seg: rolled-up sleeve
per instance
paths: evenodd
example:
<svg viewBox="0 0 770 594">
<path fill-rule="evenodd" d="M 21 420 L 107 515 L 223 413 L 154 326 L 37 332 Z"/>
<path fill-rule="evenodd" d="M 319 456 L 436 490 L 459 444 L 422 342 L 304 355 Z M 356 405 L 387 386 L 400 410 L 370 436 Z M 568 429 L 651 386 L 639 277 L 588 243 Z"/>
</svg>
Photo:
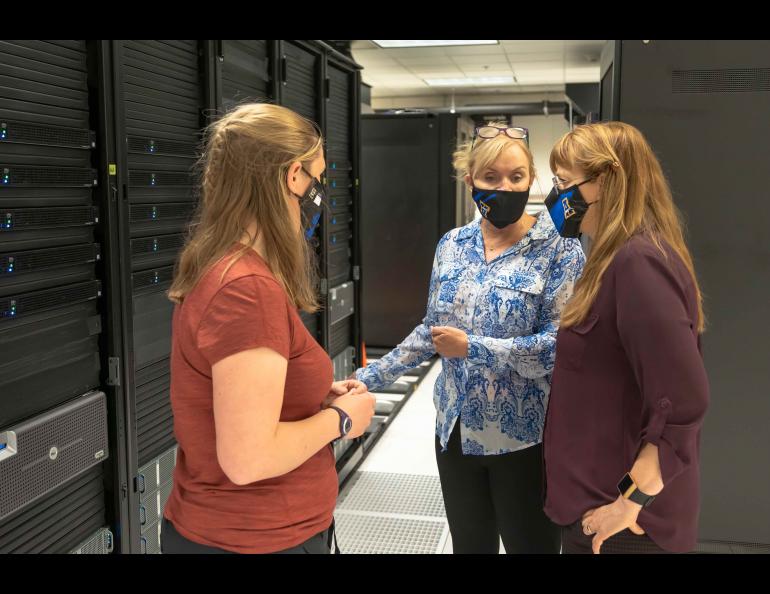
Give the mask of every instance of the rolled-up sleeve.
<svg viewBox="0 0 770 594">
<path fill-rule="evenodd" d="M 617 327 L 622 345 L 635 375 L 642 398 L 642 442 L 657 445 L 663 483 L 667 485 L 690 466 L 697 463 L 699 431 L 709 403 L 709 388 L 692 313 L 687 310 L 686 284 L 676 276 L 664 257 L 651 246 L 647 250 L 619 252 L 615 274 Z"/>
</svg>

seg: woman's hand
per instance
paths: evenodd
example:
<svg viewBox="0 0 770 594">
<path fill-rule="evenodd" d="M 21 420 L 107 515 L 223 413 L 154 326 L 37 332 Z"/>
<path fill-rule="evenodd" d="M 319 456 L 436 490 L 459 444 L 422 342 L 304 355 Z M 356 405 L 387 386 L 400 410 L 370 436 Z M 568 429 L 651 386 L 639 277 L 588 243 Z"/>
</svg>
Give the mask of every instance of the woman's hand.
<svg viewBox="0 0 770 594">
<path fill-rule="evenodd" d="M 450 358 L 467 357 L 468 353 L 468 338 L 465 332 L 456 328 L 444 326 L 431 327 L 432 338 L 436 351 L 443 357 Z"/>
<path fill-rule="evenodd" d="M 333 382 L 329 393 L 322 404 L 322 409 L 328 408 L 336 399 L 343 395 L 348 393 L 357 394 L 365 394 L 368 390 L 366 385 L 359 381 L 354 379 L 348 379 L 341 381 Z"/>
<path fill-rule="evenodd" d="M 641 535 L 645 534 L 644 530 L 637 524 L 637 519 L 642 506 L 620 496 L 612 503 L 586 512 L 583 516 L 582 523 L 584 534 L 589 535 L 594 534 L 592 545 L 593 553 L 598 555 L 603 542 L 615 534 L 627 528 L 631 530 L 634 534 Z"/>
</svg>

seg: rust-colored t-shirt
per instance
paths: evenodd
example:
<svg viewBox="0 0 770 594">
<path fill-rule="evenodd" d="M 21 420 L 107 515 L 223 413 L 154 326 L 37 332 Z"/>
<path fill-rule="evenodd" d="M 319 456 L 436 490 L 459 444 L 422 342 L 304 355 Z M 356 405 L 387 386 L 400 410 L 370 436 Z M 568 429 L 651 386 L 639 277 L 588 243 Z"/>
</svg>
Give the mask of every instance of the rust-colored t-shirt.
<svg viewBox="0 0 770 594">
<path fill-rule="evenodd" d="M 302 420 L 317 414 L 333 380 L 332 361 L 302 323 L 297 311 L 263 259 L 250 249 L 221 277 L 230 257 L 223 258 L 208 271 L 174 311 L 171 362 L 171 396 L 175 436 L 179 445 L 173 489 L 163 513 L 183 537 L 198 543 L 241 553 L 267 553 L 294 547 L 330 526 L 338 492 L 338 480 L 331 446 L 326 446 L 297 468 L 285 475 L 242 486 L 233 484 L 223 472 L 217 461 L 211 366 L 220 360 L 241 351 L 261 347 L 270 348 L 289 360 L 280 420 L 286 422 Z"/>
</svg>

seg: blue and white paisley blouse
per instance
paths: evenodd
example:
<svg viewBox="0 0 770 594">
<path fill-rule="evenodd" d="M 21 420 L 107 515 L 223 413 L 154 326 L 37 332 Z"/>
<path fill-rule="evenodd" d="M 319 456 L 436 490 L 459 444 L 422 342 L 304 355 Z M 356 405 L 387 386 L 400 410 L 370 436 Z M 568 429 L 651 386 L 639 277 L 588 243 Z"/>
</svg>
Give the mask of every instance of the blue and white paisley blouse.
<svg viewBox="0 0 770 594">
<path fill-rule="evenodd" d="M 541 442 L 555 354 L 555 342 L 561 313 L 583 268 L 585 257 L 578 239 L 560 238 L 549 216 L 544 210 L 524 238 L 487 264 L 479 219 L 445 234 L 438 244 L 433 264 L 426 317 L 405 340 L 387 355 L 356 372 L 356 377 L 374 391 L 386 387 L 410 369 L 429 359 L 436 353 L 431 336 L 431 326 L 452 326 L 467 332 L 469 345 L 467 358 L 442 358 L 442 371 L 435 384 L 434 401 L 437 412 L 436 432 L 444 451 L 456 421 L 459 417 L 463 453 L 469 455 L 493 455 L 517 451 Z"/>
</svg>

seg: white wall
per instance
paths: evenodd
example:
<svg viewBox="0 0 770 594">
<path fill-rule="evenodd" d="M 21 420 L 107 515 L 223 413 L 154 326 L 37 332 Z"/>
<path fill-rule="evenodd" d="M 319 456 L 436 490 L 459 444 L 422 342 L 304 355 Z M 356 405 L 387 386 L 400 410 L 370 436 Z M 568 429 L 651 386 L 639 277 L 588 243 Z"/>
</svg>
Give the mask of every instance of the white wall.
<svg viewBox="0 0 770 594">
<path fill-rule="evenodd" d="M 513 116 L 512 125 L 528 128 L 530 135 L 530 149 L 534 157 L 537 179 L 533 184 L 530 193 L 530 200 L 527 210 L 532 214 L 542 210 L 542 202 L 552 189 L 552 174 L 549 164 L 550 153 L 553 146 L 562 135 L 569 131 L 569 124 L 560 111 L 547 116 L 543 115 L 523 116 Z"/>
</svg>

